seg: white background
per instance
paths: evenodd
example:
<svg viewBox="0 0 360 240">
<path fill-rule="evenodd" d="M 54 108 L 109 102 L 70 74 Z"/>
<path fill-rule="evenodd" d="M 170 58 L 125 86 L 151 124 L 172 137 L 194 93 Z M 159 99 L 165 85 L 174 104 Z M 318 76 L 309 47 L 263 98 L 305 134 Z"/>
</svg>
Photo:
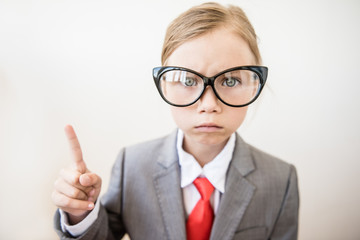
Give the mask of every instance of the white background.
<svg viewBox="0 0 360 240">
<path fill-rule="evenodd" d="M 103 189 L 107 188 L 111 167 L 120 147 L 165 135 L 175 128 L 166 105 L 157 94 L 151 75 L 152 67 L 160 65 L 160 53 L 165 30 L 170 21 L 186 9 L 201 2 L 196 0 L 176 1 L 163 0 L 153 1 L 42 1 L 0 0 L 0 239 L 57 239 L 52 227 L 52 218 L 55 210 L 50 197 L 53 185 L 59 170 L 70 162 L 70 156 L 63 129 L 67 123 L 73 124 L 80 139 L 88 167 L 103 177 Z M 265 65 L 269 67 L 268 87 L 239 131 L 248 142 L 295 165 L 298 171 L 301 200 L 299 239 L 344 239 L 360 239 L 360 126 L 360 79 L 359 75 L 360 43 L 360 2 L 356 0 L 319 1 L 311 0 L 293 1 L 239 0 L 225 1 L 242 7 L 252 22 L 259 36 L 259 44 Z"/>
</svg>

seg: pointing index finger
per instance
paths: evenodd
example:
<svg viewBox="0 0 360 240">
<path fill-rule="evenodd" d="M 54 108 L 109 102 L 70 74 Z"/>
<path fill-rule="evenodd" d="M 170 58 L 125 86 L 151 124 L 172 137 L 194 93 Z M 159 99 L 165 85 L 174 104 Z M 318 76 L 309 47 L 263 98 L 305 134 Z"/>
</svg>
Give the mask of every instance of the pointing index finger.
<svg viewBox="0 0 360 240">
<path fill-rule="evenodd" d="M 73 157 L 73 163 L 75 164 L 76 168 L 79 172 L 84 173 L 86 172 L 86 166 L 84 160 L 83 162 L 83 157 L 81 147 L 75 132 L 72 126 L 71 125 L 67 125 L 65 128 L 65 132 L 71 149 L 71 153 Z"/>
</svg>

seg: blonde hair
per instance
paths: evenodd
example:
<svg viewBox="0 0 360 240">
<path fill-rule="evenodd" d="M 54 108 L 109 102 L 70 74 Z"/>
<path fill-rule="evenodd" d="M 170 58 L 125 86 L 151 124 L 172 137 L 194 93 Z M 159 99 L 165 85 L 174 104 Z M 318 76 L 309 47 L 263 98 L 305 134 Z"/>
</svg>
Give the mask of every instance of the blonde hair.
<svg viewBox="0 0 360 240">
<path fill-rule="evenodd" d="M 261 58 L 257 43 L 257 37 L 253 27 L 242 9 L 238 7 L 230 5 L 226 7 L 214 2 L 209 2 L 191 8 L 179 16 L 171 22 L 167 29 L 163 46 L 161 58 L 162 65 L 165 65 L 168 59 L 175 49 L 185 42 L 192 39 L 207 33 L 220 27 L 229 27 L 237 34 L 245 40 L 254 56 L 256 64 L 261 65 Z"/>
</svg>

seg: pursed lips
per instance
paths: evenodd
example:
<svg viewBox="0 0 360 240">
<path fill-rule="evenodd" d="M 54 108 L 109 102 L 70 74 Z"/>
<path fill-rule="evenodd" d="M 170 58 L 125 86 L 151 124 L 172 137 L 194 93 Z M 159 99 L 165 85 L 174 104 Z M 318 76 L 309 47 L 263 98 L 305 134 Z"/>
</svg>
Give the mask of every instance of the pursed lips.
<svg viewBox="0 0 360 240">
<path fill-rule="evenodd" d="M 222 127 L 216 124 L 212 123 L 204 123 L 199 125 L 198 125 L 194 128 L 201 131 L 204 131 L 209 132 L 213 131 L 217 131 L 221 129 L 222 129 Z"/>
</svg>

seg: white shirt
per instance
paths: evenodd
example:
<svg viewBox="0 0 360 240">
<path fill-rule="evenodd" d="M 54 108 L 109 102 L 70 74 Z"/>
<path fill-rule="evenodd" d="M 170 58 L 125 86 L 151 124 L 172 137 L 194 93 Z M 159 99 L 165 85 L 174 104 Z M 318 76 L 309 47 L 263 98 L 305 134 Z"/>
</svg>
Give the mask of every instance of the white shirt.
<svg viewBox="0 0 360 240">
<path fill-rule="evenodd" d="M 184 135 L 183 133 L 179 128 L 177 138 L 177 149 L 181 171 L 181 188 L 183 189 L 184 205 L 188 217 L 200 198 L 200 195 L 196 188 L 192 182 L 199 176 L 207 178 L 211 183 L 215 189 L 210 199 L 215 215 L 219 204 L 221 196 L 225 191 L 225 187 L 226 173 L 233 154 L 235 143 L 235 133 L 233 133 L 222 151 L 210 162 L 201 167 L 192 155 L 184 151 L 182 146 Z M 82 235 L 95 221 L 98 217 L 100 201 L 97 201 L 94 208 L 84 220 L 75 225 L 69 225 L 67 214 L 60 209 L 60 220 L 62 229 L 64 232 L 68 232 L 75 237 Z"/>
<path fill-rule="evenodd" d="M 215 216 L 219 205 L 221 194 L 225 193 L 225 187 L 226 173 L 231 160 L 235 144 L 235 134 L 232 134 L 222 151 L 210 162 L 206 164 L 202 168 L 193 156 L 183 150 L 182 146 L 183 142 L 183 132 L 179 129 L 177 139 L 177 149 L 179 157 L 179 162 L 181 169 L 181 187 L 183 190 L 184 203 L 187 216 L 189 216 L 191 212 L 201 197 L 193 182 L 199 176 L 207 178 L 214 187 L 215 189 L 210 199 L 215 214 Z"/>
</svg>

